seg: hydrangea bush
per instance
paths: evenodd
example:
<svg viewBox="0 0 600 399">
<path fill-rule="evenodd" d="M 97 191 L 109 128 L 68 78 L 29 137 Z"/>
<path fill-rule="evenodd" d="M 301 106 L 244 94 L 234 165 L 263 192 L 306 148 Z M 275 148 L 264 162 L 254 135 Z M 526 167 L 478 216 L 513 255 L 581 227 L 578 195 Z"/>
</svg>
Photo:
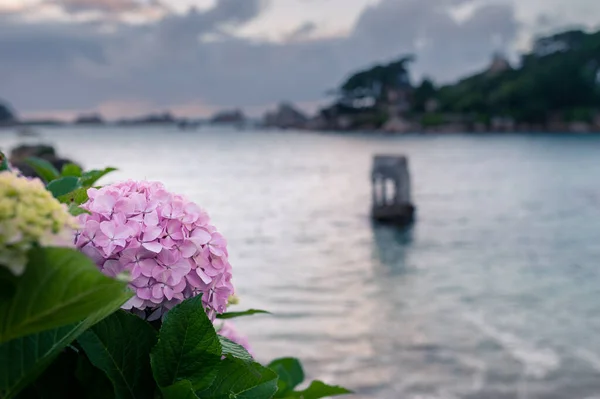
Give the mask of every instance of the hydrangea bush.
<svg viewBox="0 0 600 399">
<path fill-rule="evenodd" d="M 76 165 L 66 165 L 60 172 L 43 160 L 31 159 L 29 163 L 44 180 L 23 178 L 10 171 L 4 155 L 0 152 L 0 377 L 0 399 L 51 397 L 157 399 L 218 399 L 321 398 L 350 393 L 346 389 L 314 380 L 305 390 L 296 390 L 305 377 L 299 361 L 293 358 L 277 359 L 265 366 L 255 361 L 247 338 L 239 333 L 229 319 L 268 312 L 257 310 L 229 312 L 226 307 L 239 303 L 232 284 L 232 268 L 229 262 L 226 240 L 211 223 L 207 212 L 182 196 L 169 192 L 158 182 L 130 181 L 99 187 L 95 183 L 114 168 L 84 172 Z"/>
</svg>

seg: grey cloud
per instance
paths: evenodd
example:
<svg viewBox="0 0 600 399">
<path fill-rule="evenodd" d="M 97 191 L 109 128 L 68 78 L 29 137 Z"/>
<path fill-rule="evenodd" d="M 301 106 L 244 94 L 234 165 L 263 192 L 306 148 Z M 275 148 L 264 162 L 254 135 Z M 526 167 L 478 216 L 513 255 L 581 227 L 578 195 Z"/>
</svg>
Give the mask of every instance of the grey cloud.
<svg viewBox="0 0 600 399">
<path fill-rule="evenodd" d="M 0 95 L 9 99 L 22 111 L 57 109 L 89 108 L 110 100 L 147 100 L 159 107 L 201 101 L 218 106 L 246 106 L 270 104 L 281 100 L 312 101 L 322 98 L 324 92 L 340 83 L 352 71 L 379 62 L 385 62 L 406 53 L 415 53 L 418 59 L 414 67 L 415 75 L 428 74 L 440 79 L 452 79 L 470 69 L 481 67 L 487 62 L 495 49 L 494 38 L 501 38 L 501 48 L 508 50 L 518 28 L 512 8 L 507 5 L 487 4 L 482 0 L 471 18 L 458 25 L 451 17 L 448 11 L 458 0 L 385 0 L 365 10 L 348 37 L 274 43 L 243 39 L 226 33 L 225 26 L 249 22 L 264 10 L 265 2 L 258 0 L 221 0 L 214 9 L 203 12 L 191 9 L 186 15 L 170 15 L 155 23 L 141 26 L 116 25 L 108 33 L 98 24 L 53 24 L 37 25 L 33 30 L 18 23 L 0 24 L 0 52 L 6 55 L 0 61 L 0 76 L 11 78 L 0 86 Z M 221 34 L 219 42 L 198 40 L 204 34 Z M 307 24 L 300 30 L 309 31 L 315 28 Z"/>
<path fill-rule="evenodd" d="M 144 6 L 146 4 L 133 0 L 57 0 L 53 3 L 60 6 L 68 12 L 75 13 L 89 11 L 99 11 L 109 13 L 119 13 L 138 9 Z"/>
<path fill-rule="evenodd" d="M 288 41 L 292 41 L 304 39 L 309 35 L 313 33 L 317 30 L 317 24 L 312 21 L 307 21 L 299 26 L 287 35 L 286 38 Z"/>
</svg>

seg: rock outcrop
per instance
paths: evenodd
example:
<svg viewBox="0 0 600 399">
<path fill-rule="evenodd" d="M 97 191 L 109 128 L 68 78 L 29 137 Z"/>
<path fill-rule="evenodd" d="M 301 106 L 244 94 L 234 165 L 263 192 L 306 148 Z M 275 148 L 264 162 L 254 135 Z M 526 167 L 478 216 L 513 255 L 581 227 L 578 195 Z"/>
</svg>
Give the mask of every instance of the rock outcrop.
<svg viewBox="0 0 600 399">
<path fill-rule="evenodd" d="M 285 129 L 288 128 L 304 128 L 308 121 L 307 116 L 297 109 L 292 104 L 286 103 L 281 103 L 276 110 L 267 113 L 264 118 L 264 125 L 267 127 L 273 127 Z"/>
<path fill-rule="evenodd" d="M 31 167 L 25 163 L 25 160 L 30 157 L 35 157 L 43 159 L 51 163 L 60 172 L 63 166 L 69 163 L 75 163 L 71 160 L 57 156 L 55 149 L 52 146 L 40 144 L 41 145 L 21 145 L 13 149 L 10 154 L 9 161 L 13 166 L 20 170 L 22 174 L 28 177 L 39 177 Z"/>
</svg>

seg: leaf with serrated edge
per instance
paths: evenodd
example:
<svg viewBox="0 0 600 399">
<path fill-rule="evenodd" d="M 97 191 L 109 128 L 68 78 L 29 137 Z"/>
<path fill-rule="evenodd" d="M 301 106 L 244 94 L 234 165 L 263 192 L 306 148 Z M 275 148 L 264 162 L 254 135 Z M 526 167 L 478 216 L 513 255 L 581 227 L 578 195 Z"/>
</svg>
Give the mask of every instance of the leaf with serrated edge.
<svg viewBox="0 0 600 399">
<path fill-rule="evenodd" d="M 252 355 L 242 346 L 234 342 L 223 336 L 219 335 L 219 339 L 222 347 L 222 355 L 230 355 L 236 358 L 247 361 L 252 361 L 253 359 Z"/>
<path fill-rule="evenodd" d="M 202 305 L 201 294 L 179 304 L 168 312 L 160 329 L 158 342 L 151 352 L 151 363 L 154 377 L 160 387 L 168 387 L 182 380 L 189 380 L 195 390 L 200 390 L 209 386 L 216 375 L 219 362 L 221 358 L 222 349 L 216 332 Z"/>
<path fill-rule="evenodd" d="M 259 399 L 271 399 L 277 390 L 277 374 L 271 370 L 258 364 L 229 357 L 222 361 L 219 368 L 219 372 L 210 388 L 196 394 L 202 398 L 214 398 Z"/>
</svg>

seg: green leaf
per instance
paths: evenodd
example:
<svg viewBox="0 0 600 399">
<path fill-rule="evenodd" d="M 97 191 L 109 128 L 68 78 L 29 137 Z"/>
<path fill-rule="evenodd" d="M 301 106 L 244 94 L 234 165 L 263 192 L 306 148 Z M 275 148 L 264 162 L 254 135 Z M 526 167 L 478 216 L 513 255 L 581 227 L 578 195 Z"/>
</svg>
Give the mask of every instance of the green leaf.
<svg viewBox="0 0 600 399">
<path fill-rule="evenodd" d="M 295 389 L 298 385 L 304 381 L 305 375 L 301 364 L 299 360 L 295 358 L 282 358 L 272 361 L 268 366 L 269 368 L 278 374 L 279 378 L 277 385 L 278 385 L 278 390 L 275 398 L 284 398 L 289 393 Z"/>
<path fill-rule="evenodd" d="M 136 316 L 122 311 L 118 311 L 94 326 L 79 337 L 78 341 L 93 365 L 104 371 L 113 384 L 116 398 L 142 398 L 150 398 L 154 396 L 155 386 L 150 365 L 150 350 L 156 344 L 157 338 L 155 329 L 148 323 Z"/>
<path fill-rule="evenodd" d="M 60 177 L 60 174 L 56 168 L 49 162 L 43 159 L 34 157 L 30 157 L 25 160 L 26 164 L 33 168 L 37 175 L 39 175 L 44 181 L 48 183 Z"/>
<path fill-rule="evenodd" d="M 230 355 L 241 360 L 252 361 L 253 359 L 252 355 L 242 346 L 220 335 L 218 337 L 222 347 L 222 355 Z"/>
<path fill-rule="evenodd" d="M 106 175 L 118 169 L 112 167 L 108 167 L 101 170 L 93 170 L 86 172 L 84 172 L 81 176 L 82 185 L 85 187 L 89 187 L 93 185 L 100 179 Z"/>
<path fill-rule="evenodd" d="M 221 362 L 218 373 L 212 385 L 207 389 L 201 392 L 197 392 L 197 395 L 202 398 L 221 399 L 233 398 L 240 399 L 271 399 L 277 390 L 277 376 L 275 372 L 256 363 L 248 362 L 238 359 L 228 357 Z"/>
<path fill-rule="evenodd" d="M 34 383 L 28 385 L 21 393 L 19 397 L 31 399 L 46 399 L 83 398 L 82 388 L 78 382 L 73 371 L 77 368 L 78 354 L 73 350 L 66 348 L 41 375 Z"/>
<path fill-rule="evenodd" d="M 115 396 L 114 390 L 111 381 L 107 378 L 105 373 L 92 365 L 88 358 L 82 353 L 78 358 L 78 362 L 74 372 L 78 383 L 83 389 L 83 394 L 77 399 L 102 399 L 111 398 Z"/>
<path fill-rule="evenodd" d="M 191 382 L 187 380 L 182 380 L 175 384 L 165 388 L 161 389 L 164 399 L 198 399 L 198 396 L 194 392 Z"/>
<path fill-rule="evenodd" d="M 67 163 L 69 164 L 64 165 L 62 169 L 61 174 L 63 177 L 70 176 L 79 177 L 82 175 L 82 171 L 81 167 L 77 165 L 72 163 Z"/>
<path fill-rule="evenodd" d="M 7 300 L 13 297 L 16 292 L 16 286 L 18 279 L 7 267 L 0 266 L 0 301 Z"/>
<path fill-rule="evenodd" d="M 87 187 L 81 187 L 77 189 L 64 195 L 58 197 L 58 199 L 61 203 L 81 205 L 88 200 L 87 190 L 90 189 Z"/>
<path fill-rule="evenodd" d="M 290 393 L 286 398 L 293 399 L 291 398 L 306 399 L 317 399 L 349 394 L 352 394 L 353 392 L 344 388 L 338 386 L 334 386 L 328 385 L 320 381 L 314 381 L 308 388 L 302 391 L 294 392 Z"/>
<path fill-rule="evenodd" d="M 118 300 L 109 300 L 104 304 L 96 306 L 97 310 L 91 314 L 84 320 L 74 324 L 51 330 L 47 330 L 40 333 L 19 338 L 0 344 L 0 397 L 4 399 L 11 399 L 22 389 L 37 378 L 62 350 L 86 330 L 116 310 L 121 306 L 122 302 L 119 298 Z"/>
<path fill-rule="evenodd" d="M 167 313 L 159 333 L 159 339 L 151 354 L 151 364 L 155 380 L 161 388 L 168 387 L 182 380 L 190 381 L 195 391 L 209 387 L 217 372 L 217 367 L 220 362 L 222 350 L 217 334 L 202 305 L 201 295 L 189 299 L 176 306 Z"/>
<path fill-rule="evenodd" d="M 263 310 L 252 309 L 248 310 L 239 312 L 229 312 L 222 314 L 218 314 L 217 317 L 219 319 L 230 319 L 240 317 L 249 316 L 257 314 L 270 314 L 270 312 Z"/>
<path fill-rule="evenodd" d="M 105 308 L 118 309 L 132 294 L 126 287 L 126 283 L 117 281 L 102 274 L 97 268 L 93 261 L 74 249 L 64 248 L 33 248 L 28 255 L 29 260 L 25 272 L 16 282 L 16 292 L 12 298 L 0 302 L 0 343 L 31 334 L 81 321 L 94 312 Z"/>
<path fill-rule="evenodd" d="M 78 205 L 74 203 L 73 203 L 69 205 L 69 213 L 73 216 L 78 216 L 82 214 L 87 213 L 89 214 L 90 212 L 82 208 Z"/>
<path fill-rule="evenodd" d="M 56 199 L 62 196 L 66 195 L 76 190 L 82 186 L 78 177 L 70 176 L 66 176 L 68 177 L 63 177 L 56 180 L 51 181 L 47 186 L 47 190 L 51 192 Z"/>
<path fill-rule="evenodd" d="M 0 151 L 0 171 L 5 171 L 10 170 L 9 164 L 8 163 L 8 159 L 4 153 Z"/>
</svg>

